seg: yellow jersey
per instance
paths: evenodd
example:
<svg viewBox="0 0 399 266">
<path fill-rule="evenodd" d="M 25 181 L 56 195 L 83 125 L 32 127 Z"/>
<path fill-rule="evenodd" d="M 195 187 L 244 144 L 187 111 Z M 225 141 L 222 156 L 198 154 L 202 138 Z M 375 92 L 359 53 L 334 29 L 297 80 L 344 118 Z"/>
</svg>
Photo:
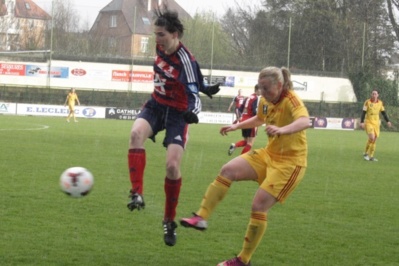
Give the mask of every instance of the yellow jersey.
<svg viewBox="0 0 399 266">
<path fill-rule="evenodd" d="M 274 125 L 279 127 L 283 127 L 291 123 L 301 117 L 309 117 L 308 111 L 304 104 L 297 94 L 293 90 L 289 90 L 282 93 L 279 101 L 275 104 L 269 102 L 263 97 L 260 98 L 260 102 L 258 107 L 257 116 L 264 121 L 266 125 Z M 266 150 L 274 160 L 289 161 L 300 166 L 307 166 L 307 154 L 308 152 L 306 134 L 305 130 L 303 130 L 292 134 L 276 136 L 268 136 L 268 143 L 266 146 Z"/>
<path fill-rule="evenodd" d="M 78 97 L 76 93 L 69 92 L 67 97 L 67 101 L 68 105 L 75 105 L 75 101 L 79 100 L 78 99 Z"/>
<path fill-rule="evenodd" d="M 364 102 L 363 109 L 366 113 L 365 118 L 365 123 L 367 123 L 375 126 L 379 126 L 380 124 L 380 112 L 385 111 L 385 109 L 382 101 L 380 100 L 376 100 L 378 101 L 374 102 L 370 99 L 369 99 Z"/>
</svg>

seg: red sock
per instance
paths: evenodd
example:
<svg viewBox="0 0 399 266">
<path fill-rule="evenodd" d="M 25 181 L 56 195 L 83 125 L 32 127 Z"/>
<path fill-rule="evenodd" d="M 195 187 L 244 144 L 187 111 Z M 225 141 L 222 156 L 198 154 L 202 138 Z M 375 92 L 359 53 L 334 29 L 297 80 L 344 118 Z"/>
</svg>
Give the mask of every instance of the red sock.
<svg viewBox="0 0 399 266">
<path fill-rule="evenodd" d="M 243 147 L 248 143 L 244 140 L 240 140 L 242 141 L 239 141 L 235 143 L 235 147 Z"/>
<path fill-rule="evenodd" d="M 165 221 L 174 221 L 176 214 L 176 208 L 178 204 L 178 202 L 182 180 L 181 178 L 174 180 L 168 179 L 167 177 L 165 178 L 164 189 L 166 197 L 165 203 L 164 220 Z"/>
<path fill-rule="evenodd" d="M 130 180 L 132 187 L 132 191 L 134 191 L 142 195 L 143 195 L 143 175 L 146 163 L 146 156 L 145 149 L 129 149 L 128 154 L 128 164 L 129 168 Z"/>
<path fill-rule="evenodd" d="M 248 144 L 247 144 L 242 151 L 241 155 L 242 154 L 243 154 L 251 150 L 252 146 Z"/>
</svg>

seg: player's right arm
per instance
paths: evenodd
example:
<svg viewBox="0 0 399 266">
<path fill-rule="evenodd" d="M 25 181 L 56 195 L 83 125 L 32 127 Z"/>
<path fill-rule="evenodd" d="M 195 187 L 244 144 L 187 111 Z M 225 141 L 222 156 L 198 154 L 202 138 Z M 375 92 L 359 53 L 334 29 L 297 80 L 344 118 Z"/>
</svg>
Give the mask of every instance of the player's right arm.
<svg viewBox="0 0 399 266">
<path fill-rule="evenodd" d="M 367 99 L 364 103 L 361 116 L 360 123 L 361 128 L 365 129 L 364 122 L 367 112 L 368 108 L 367 102 L 369 101 Z"/>
<path fill-rule="evenodd" d="M 69 98 L 69 94 L 68 94 L 65 101 L 64 106 L 66 106 Z"/>
<path fill-rule="evenodd" d="M 233 105 L 235 101 L 235 99 L 233 99 L 233 100 L 230 104 L 227 111 L 229 111 L 230 112 Z"/>
<path fill-rule="evenodd" d="M 224 126 L 220 129 L 220 134 L 223 135 L 227 135 L 227 132 L 236 131 L 234 130 L 240 129 L 244 129 L 257 127 L 263 124 L 264 123 L 263 119 L 259 118 L 258 116 L 254 116 L 240 123 Z"/>
<path fill-rule="evenodd" d="M 363 110 L 362 113 L 360 121 L 360 124 L 361 128 L 364 128 L 364 120 L 366 115 L 366 111 Z"/>
</svg>

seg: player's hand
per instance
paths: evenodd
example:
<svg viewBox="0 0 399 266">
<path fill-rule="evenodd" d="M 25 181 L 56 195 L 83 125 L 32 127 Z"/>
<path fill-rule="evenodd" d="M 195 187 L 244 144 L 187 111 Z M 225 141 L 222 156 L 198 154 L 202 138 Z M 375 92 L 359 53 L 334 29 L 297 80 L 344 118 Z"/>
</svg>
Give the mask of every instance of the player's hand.
<svg viewBox="0 0 399 266">
<path fill-rule="evenodd" d="M 235 131 L 237 129 L 237 125 L 235 124 L 231 124 L 233 125 L 224 126 L 219 130 L 221 131 L 219 131 L 222 136 L 226 136 L 228 132 L 233 131 Z"/>
<path fill-rule="evenodd" d="M 275 136 L 279 136 L 284 133 L 280 130 L 282 129 L 278 127 L 273 125 L 267 125 L 265 130 L 268 136 L 270 137 Z"/>
<path fill-rule="evenodd" d="M 184 119 L 186 123 L 191 124 L 193 123 L 197 124 L 199 121 L 198 116 L 194 113 L 190 111 L 185 111 L 183 114 L 183 119 Z"/>
<path fill-rule="evenodd" d="M 220 90 L 219 85 L 220 87 L 220 83 L 216 83 L 216 84 L 209 86 L 204 90 L 204 94 L 205 94 L 210 98 L 212 99 L 212 95 L 213 95 L 217 94 Z"/>
</svg>

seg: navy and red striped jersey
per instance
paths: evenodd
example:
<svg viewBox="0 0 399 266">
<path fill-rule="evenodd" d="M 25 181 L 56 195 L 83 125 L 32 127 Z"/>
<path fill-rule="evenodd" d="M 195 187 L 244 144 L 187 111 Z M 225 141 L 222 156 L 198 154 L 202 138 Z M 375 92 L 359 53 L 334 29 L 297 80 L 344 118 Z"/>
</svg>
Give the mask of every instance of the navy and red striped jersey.
<svg viewBox="0 0 399 266">
<path fill-rule="evenodd" d="M 241 95 L 236 95 L 238 96 L 235 96 L 233 100 L 235 104 L 235 108 L 239 108 L 243 105 L 245 98 L 245 97 Z"/>
<path fill-rule="evenodd" d="M 241 121 L 244 121 L 256 115 L 257 114 L 258 100 L 258 96 L 255 92 L 245 99 L 243 105 L 244 108 L 242 116 Z"/>
<path fill-rule="evenodd" d="M 204 80 L 199 66 L 196 60 L 189 50 L 180 42 L 177 50 L 173 54 L 167 55 L 157 45 L 156 50 L 156 55 L 154 63 L 154 90 L 151 96 L 159 103 L 171 107 L 180 111 L 184 111 L 188 110 L 198 114 L 201 110 L 201 103 L 198 92 L 204 90 Z"/>
</svg>

